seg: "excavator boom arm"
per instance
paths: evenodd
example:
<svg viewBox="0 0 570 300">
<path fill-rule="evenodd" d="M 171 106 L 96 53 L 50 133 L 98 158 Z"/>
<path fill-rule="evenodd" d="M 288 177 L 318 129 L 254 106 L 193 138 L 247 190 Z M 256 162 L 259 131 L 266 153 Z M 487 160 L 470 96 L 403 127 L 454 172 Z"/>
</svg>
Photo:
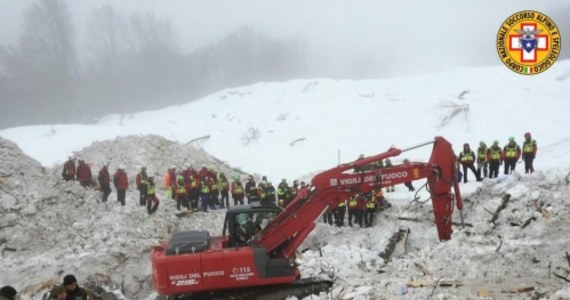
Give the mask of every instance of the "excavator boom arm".
<svg viewBox="0 0 570 300">
<path fill-rule="evenodd" d="M 401 154 L 403 150 L 392 148 L 386 152 L 349 163 L 340 165 L 336 167 L 318 174 L 311 181 L 311 190 L 301 190 L 295 199 L 287 206 L 285 210 L 270 222 L 262 233 L 255 238 L 255 244 L 265 247 L 266 252 L 289 258 L 293 257 L 295 251 L 313 229 L 316 221 L 326 209 L 335 208 L 340 201 L 361 193 L 367 193 L 388 186 L 425 178 L 428 178 L 428 188 L 432 195 L 432 203 L 434 210 L 435 220 L 440 240 L 449 240 L 451 235 L 451 220 L 454 198 L 451 192 L 454 188 L 457 207 L 462 210 L 462 204 L 456 178 L 455 167 L 455 156 L 450 143 L 442 137 L 436 137 L 434 141 L 419 145 L 434 144 L 431 157 L 428 163 L 412 163 L 360 172 L 348 173 L 346 171 L 366 166 L 374 162 Z"/>
</svg>

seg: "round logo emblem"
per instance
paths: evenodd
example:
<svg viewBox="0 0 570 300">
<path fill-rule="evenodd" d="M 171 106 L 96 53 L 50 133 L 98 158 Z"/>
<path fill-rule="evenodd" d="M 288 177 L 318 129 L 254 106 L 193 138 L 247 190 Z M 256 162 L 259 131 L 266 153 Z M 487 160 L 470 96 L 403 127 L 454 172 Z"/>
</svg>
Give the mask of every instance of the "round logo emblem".
<svg viewBox="0 0 570 300">
<path fill-rule="evenodd" d="M 559 55 L 561 48 L 561 38 L 559 30 L 554 21 L 545 15 L 536 11 L 527 10 L 515 13 L 506 19 L 501 26 L 497 35 L 497 51 L 499 56 L 502 61 L 508 68 L 517 73 L 527 75 L 533 75 L 546 71 L 555 62 Z"/>
</svg>

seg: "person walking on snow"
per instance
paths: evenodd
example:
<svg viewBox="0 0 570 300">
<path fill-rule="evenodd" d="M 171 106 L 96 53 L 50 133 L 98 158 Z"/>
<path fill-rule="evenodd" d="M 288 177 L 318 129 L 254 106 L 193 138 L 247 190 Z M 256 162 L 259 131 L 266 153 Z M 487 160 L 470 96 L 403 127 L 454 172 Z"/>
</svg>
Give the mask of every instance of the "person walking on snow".
<svg viewBox="0 0 570 300">
<path fill-rule="evenodd" d="M 411 192 L 415 191 L 415 189 L 411 181 L 407 181 L 409 182 L 405 182 L 404 184 L 408 189 Z M 410 164 L 410 161 L 408 159 L 404 159 L 403 162 L 403 164 L 408 165 Z"/>
<path fill-rule="evenodd" d="M 479 175 L 480 178 L 486 178 L 488 175 L 488 168 L 487 151 L 487 147 L 484 141 L 480 141 L 479 146 L 477 150 L 477 171 Z M 483 176 L 481 172 L 481 171 L 483 171 Z"/>
<path fill-rule="evenodd" d="M 519 159 L 521 155 L 521 150 L 519 146 L 515 141 L 515 137 L 509 137 L 509 141 L 507 145 L 504 147 L 503 152 L 505 165 L 504 166 L 504 174 L 506 175 L 511 173 L 515 170 L 517 162 Z"/>
<path fill-rule="evenodd" d="M 69 156 L 63 167 L 62 176 L 65 181 L 75 180 L 75 175 L 76 167 L 74 158 L 71 156 Z"/>
<path fill-rule="evenodd" d="M 376 212 L 380 206 L 380 202 L 378 200 L 375 196 L 375 193 L 370 193 L 365 196 L 366 200 L 366 208 L 364 214 L 364 222 L 366 227 L 371 227 L 372 225 L 373 219 Z"/>
<path fill-rule="evenodd" d="M 244 204 L 244 188 L 239 175 L 235 174 L 233 177 L 233 181 L 231 185 L 231 192 L 234 205 L 243 204 Z"/>
<path fill-rule="evenodd" d="M 221 191 L 221 207 L 224 208 L 228 208 L 230 207 L 229 200 L 229 190 L 230 188 L 229 183 L 227 178 L 223 172 L 221 172 L 219 178 L 219 184 Z"/>
<path fill-rule="evenodd" d="M 209 200 L 210 194 L 210 190 L 208 185 L 206 181 L 207 178 L 204 179 L 206 180 L 202 180 L 201 185 L 200 198 L 202 206 L 203 211 L 206 212 L 208 211 Z"/>
<path fill-rule="evenodd" d="M 178 175 L 177 179 L 176 200 L 177 210 L 181 210 L 181 206 L 187 209 L 188 210 L 192 209 L 187 201 L 188 196 L 187 193 L 186 185 L 184 184 L 184 180 L 183 176 L 179 175 Z"/>
<path fill-rule="evenodd" d="M 104 163 L 103 166 L 99 172 L 98 177 L 98 181 L 102 195 L 102 201 L 105 202 L 108 200 L 108 196 L 109 196 L 111 192 L 110 183 L 110 175 L 108 171 L 108 163 Z"/>
<path fill-rule="evenodd" d="M 468 176 L 467 169 L 470 169 L 476 177 L 477 181 L 481 181 L 481 179 L 479 175 L 474 166 L 475 158 L 475 154 L 470 148 L 469 144 L 465 142 L 463 149 L 463 151 L 459 153 L 458 160 L 460 162 L 463 167 L 463 182 L 466 183 L 468 182 Z"/>
<path fill-rule="evenodd" d="M 257 188 L 256 184 L 252 175 L 248 175 L 248 181 L 245 186 L 245 191 L 248 203 L 249 204 L 253 202 L 258 201 L 257 194 Z"/>
<path fill-rule="evenodd" d="M 76 171 L 76 177 L 80 184 L 84 187 L 91 185 L 92 179 L 92 175 L 90 167 L 87 165 L 83 159 L 79 159 L 78 164 Z"/>
<path fill-rule="evenodd" d="M 148 176 L 146 172 L 146 166 L 141 166 L 141 171 L 137 174 L 135 182 L 136 186 L 139 191 L 139 205 L 141 206 L 145 206 L 146 204 L 147 190 L 148 180 Z"/>
<path fill-rule="evenodd" d="M 535 139 L 531 139 L 531 135 L 530 132 L 526 132 L 524 136 L 525 140 L 523 143 L 522 156 L 523 160 L 525 164 L 525 173 L 534 173 L 533 162 L 536 156 L 537 149 L 537 145 Z"/>
<path fill-rule="evenodd" d="M 148 177 L 147 195 L 146 197 L 147 207 L 147 211 L 149 215 L 154 213 L 156 212 L 160 202 L 156 195 L 156 187 L 154 181 L 154 177 L 150 176 L 152 177 Z"/>
<path fill-rule="evenodd" d="M 276 191 L 274 186 L 273 186 L 272 182 L 267 182 L 265 190 L 266 198 L 265 196 L 266 203 L 275 204 L 276 202 Z"/>
<path fill-rule="evenodd" d="M 127 174 L 124 169 L 125 169 L 125 166 L 121 164 L 116 171 L 113 177 L 113 182 L 115 187 L 117 191 L 117 201 L 121 203 L 122 206 L 125 206 L 126 191 L 128 187 L 128 179 Z"/>
<path fill-rule="evenodd" d="M 503 158 L 503 154 L 498 140 L 494 140 L 493 144 L 487 151 L 487 153 L 486 158 L 489 163 L 489 167 L 490 171 L 489 174 L 489 178 L 497 178 L 499 172 L 499 168 L 502 163 Z"/>
</svg>

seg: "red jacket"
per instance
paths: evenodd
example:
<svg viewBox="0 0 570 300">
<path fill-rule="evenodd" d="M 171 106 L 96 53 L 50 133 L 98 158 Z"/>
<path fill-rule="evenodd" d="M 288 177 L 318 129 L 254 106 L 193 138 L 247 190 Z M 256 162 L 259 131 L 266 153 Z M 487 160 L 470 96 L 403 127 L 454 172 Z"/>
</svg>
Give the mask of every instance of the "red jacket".
<svg viewBox="0 0 570 300">
<path fill-rule="evenodd" d="M 113 179 L 114 185 L 117 190 L 126 190 L 128 187 L 128 180 L 126 172 L 122 170 L 118 169 L 115 173 Z"/>
<path fill-rule="evenodd" d="M 82 184 L 90 184 L 92 180 L 92 174 L 90 169 L 88 165 L 84 164 L 79 164 L 77 167 L 77 175 L 76 177 L 78 181 Z"/>
</svg>

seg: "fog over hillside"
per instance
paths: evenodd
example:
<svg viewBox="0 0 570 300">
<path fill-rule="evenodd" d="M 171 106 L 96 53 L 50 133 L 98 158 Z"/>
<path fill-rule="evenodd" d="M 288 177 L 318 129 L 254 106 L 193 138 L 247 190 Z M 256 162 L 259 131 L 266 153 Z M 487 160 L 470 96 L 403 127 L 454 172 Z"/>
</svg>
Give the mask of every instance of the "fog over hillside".
<svg viewBox="0 0 570 300">
<path fill-rule="evenodd" d="M 460 67 L 500 65 L 495 48 L 496 33 L 501 23 L 514 12 L 525 9 L 537 9 L 549 15 L 559 25 L 563 37 L 570 27 L 570 4 L 565 1 L 538 2 L 529 0 L 512 2 L 480 1 L 452 1 L 448 0 L 392 2 L 388 1 L 256 1 L 241 2 L 218 0 L 208 2 L 175 0 L 166 2 L 146 0 L 101 1 L 29 0 L 2 0 L 0 14 L 0 101 L 5 104 L 0 114 L 0 129 L 19 125 L 80 122 L 88 123 L 99 117 L 112 113 L 129 113 L 189 102 L 221 89 L 268 81 L 280 81 L 303 78 L 363 79 L 424 74 Z M 563 46 L 561 58 L 569 57 L 567 48 Z M 47 31 L 54 24 L 61 24 Z"/>
</svg>

